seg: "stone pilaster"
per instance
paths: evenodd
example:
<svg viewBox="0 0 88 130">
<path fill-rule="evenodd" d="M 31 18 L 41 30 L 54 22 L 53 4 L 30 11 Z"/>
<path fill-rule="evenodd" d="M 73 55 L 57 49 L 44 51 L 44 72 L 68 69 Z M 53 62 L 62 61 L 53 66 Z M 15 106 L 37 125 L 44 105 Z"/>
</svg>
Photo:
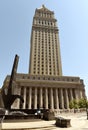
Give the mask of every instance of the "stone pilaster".
<svg viewBox="0 0 88 130">
<path fill-rule="evenodd" d="M 64 89 L 60 88 L 60 106 L 63 110 L 64 108 L 64 101 L 63 94 L 63 90 Z"/>
<path fill-rule="evenodd" d="M 83 98 L 82 94 L 82 90 L 79 90 L 80 96 L 80 98 Z"/>
<path fill-rule="evenodd" d="M 39 93 L 40 97 L 40 105 L 39 103 L 40 108 L 43 108 L 43 91 L 41 87 L 40 89 L 40 95 Z"/>
<path fill-rule="evenodd" d="M 73 99 L 73 96 L 72 89 L 70 89 L 70 101 L 74 100 Z"/>
<path fill-rule="evenodd" d="M 53 90 L 54 89 L 50 88 L 50 103 L 51 109 L 54 109 L 54 105 L 53 94 Z"/>
<path fill-rule="evenodd" d="M 66 104 L 66 109 L 70 108 L 69 107 L 69 104 L 68 93 L 67 89 L 65 89 L 65 104 L 66 102 L 65 106 Z"/>
<path fill-rule="evenodd" d="M 78 90 L 76 89 L 74 90 L 75 94 L 75 99 L 78 100 L 79 99 L 78 96 Z"/>
<path fill-rule="evenodd" d="M 23 109 L 27 108 L 26 107 L 26 88 L 24 86 L 24 92 L 23 99 L 24 97 Z"/>
<path fill-rule="evenodd" d="M 35 92 L 34 97 L 34 109 L 37 109 L 37 88 L 35 88 L 34 94 Z"/>
<path fill-rule="evenodd" d="M 45 88 L 45 108 L 48 109 L 48 90 L 49 89 Z"/>
<path fill-rule="evenodd" d="M 58 89 L 56 87 L 55 92 L 55 99 L 56 103 L 55 106 L 56 104 L 56 109 L 59 109 L 59 105 L 58 94 Z"/>
<path fill-rule="evenodd" d="M 17 99 L 17 109 L 20 109 L 20 101 L 21 100 Z M 16 94 L 21 95 L 21 88 L 19 86 L 18 91 L 18 93 Z"/>
<path fill-rule="evenodd" d="M 31 109 L 31 108 L 32 102 L 31 104 L 32 98 L 32 88 L 30 86 L 29 91 L 29 104 L 28 108 Z"/>
</svg>

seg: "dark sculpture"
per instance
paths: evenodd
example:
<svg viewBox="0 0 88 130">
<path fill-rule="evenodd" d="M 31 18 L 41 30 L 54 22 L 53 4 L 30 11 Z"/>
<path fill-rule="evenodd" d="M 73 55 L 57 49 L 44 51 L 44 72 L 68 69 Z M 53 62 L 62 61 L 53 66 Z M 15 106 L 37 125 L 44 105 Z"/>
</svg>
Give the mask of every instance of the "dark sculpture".
<svg viewBox="0 0 88 130">
<path fill-rule="evenodd" d="M 23 98 L 19 95 L 13 95 L 12 93 L 12 89 L 13 85 L 16 85 L 16 77 L 18 62 L 19 58 L 17 54 L 15 57 L 13 66 L 10 78 L 9 84 L 7 88 L 7 93 L 6 95 L 5 90 L 3 87 L 2 92 L 2 96 L 5 109 L 10 110 L 11 108 L 11 106 L 16 99 L 19 98 L 22 103 L 24 102 Z"/>
</svg>

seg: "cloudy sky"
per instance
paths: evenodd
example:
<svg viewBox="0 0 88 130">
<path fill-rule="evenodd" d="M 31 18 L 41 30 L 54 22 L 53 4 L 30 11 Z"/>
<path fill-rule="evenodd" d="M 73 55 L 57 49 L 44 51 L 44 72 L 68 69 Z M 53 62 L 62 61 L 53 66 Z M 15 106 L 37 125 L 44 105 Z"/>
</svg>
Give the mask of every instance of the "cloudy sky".
<svg viewBox="0 0 88 130">
<path fill-rule="evenodd" d="M 60 41 L 61 53 L 62 63 L 63 75 L 68 76 L 78 76 L 84 80 L 86 91 L 87 97 L 88 95 L 88 45 L 88 0 L 0 0 L 0 88 L 3 84 L 3 82 L 7 74 L 10 74 L 11 72 L 12 67 L 15 54 L 17 54 L 20 56 L 18 68 L 18 73 L 28 73 L 29 64 L 30 44 L 30 36 L 31 32 L 32 20 L 34 15 L 35 9 L 41 7 L 42 3 L 43 4 L 49 9 L 55 12 L 55 18 L 57 19 L 58 23 Z"/>
</svg>

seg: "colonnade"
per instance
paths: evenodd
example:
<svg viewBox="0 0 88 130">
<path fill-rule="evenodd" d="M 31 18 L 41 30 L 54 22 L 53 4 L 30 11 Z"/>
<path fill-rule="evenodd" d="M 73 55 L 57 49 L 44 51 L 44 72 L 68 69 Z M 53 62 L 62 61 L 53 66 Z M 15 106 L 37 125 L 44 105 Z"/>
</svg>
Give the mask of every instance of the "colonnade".
<svg viewBox="0 0 88 130">
<path fill-rule="evenodd" d="M 18 102 L 17 106 L 22 109 L 69 109 L 69 102 L 74 99 L 77 99 L 82 98 L 82 90 L 77 89 L 73 88 L 66 88 L 68 89 L 64 88 L 45 88 L 41 87 L 43 88 L 37 87 L 20 87 L 22 88 L 18 90 L 20 90 L 20 95 L 22 95 L 24 99 L 24 101 L 23 106 L 18 100 Z"/>
</svg>

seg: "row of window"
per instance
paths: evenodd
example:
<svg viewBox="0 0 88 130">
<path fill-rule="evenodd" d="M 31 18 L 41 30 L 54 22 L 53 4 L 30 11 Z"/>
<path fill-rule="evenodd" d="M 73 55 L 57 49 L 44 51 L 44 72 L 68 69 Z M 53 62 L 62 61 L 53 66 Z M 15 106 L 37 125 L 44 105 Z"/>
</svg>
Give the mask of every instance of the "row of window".
<svg viewBox="0 0 88 130">
<path fill-rule="evenodd" d="M 51 62 L 48 66 L 47 63 L 44 67 L 44 64 L 40 64 L 42 65 L 38 64 L 37 67 L 35 63 L 34 65 L 34 70 L 45 70 L 50 69 L 48 70 L 52 71 L 50 70 L 55 71 L 57 67 L 56 66 L 55 64 L 51 64 Z M 40 68 L 40 66 L 41 66 L 41 67 Z M 53 68 L 53 69 L 52 70 L 52 68 Z"/>
<path fill-rule="evenodd" d="M 37 51 L 40 55 L 40 49 L 41 51 L 41 55 L 43 53 L 44 55 L 44 52 L 47 53 L 48 53 L 47 50 L 49 51 L 53 51 L 52 52 L 53 55 L 54 51 L 56 52 L 58 48 L 54 48 L 45 46 L 46 47 L 40 46 L 37 48 L 37 45 L 35 49 L 34 47 L 35 55 Z M 43 51 L 44 49 L 45 51 Z"/>
<path fill-rule="evenodd" d="M 38 45 L 38 48 L 43 47 L 43 48 L 52 47 L 52 50 L 54 48 L 58 48 L 57 43 L 57 41 L 53 43 L 53 40 L 52 42 L 48 41 L 41 41 L 37 40 L 37 42 L 35 39 L 34 43 L 34 47 L 35 49 Z"/>
<path fill-rule="evenodd" d="M 43 53 L 44 54 L 45 53 L 49 53 L 47 51 L 53 52 L 51 53 L 53 54 L 55 50 L 55 53 L 58 49 L 58 46 L 57 48 L 53 46 L 52 47 L 50 46 L 39 46 L 37 49 L 37 46 L 35 46 L 34 51 L 35 55 L 36 53 L 36 52 L 40 54 L 41 51 L 41 55 Z"/>
<path fill-rule="evenodd" d="M 48 71 L 44 72 L 42 70 L 41 74 L 39 71 L 36 73 L 36 71 L 34 71 L 34 74 L 38 74 L 42 75 L 40 74 L 44 75 L 45 74 L 53 75 L 57 75 L 57 74 L 49 72 L 48 74 Z"/>
<path fill-rule="evenodd" d="M 39 64 L 43 65 L 45 63 L 47 66 L 47 60 L 49 65 L 51 65 L 51 62 L 54 67 L 55 67 L 57 63 L 58 66 L 58 62 L 53 61 L 50 57 L 50 59 L 45 58 L 47 59 L 42 58 L 40 59 L 42 60 L 38 59 L 37 63 L 35 59 L 34 63 L 34 67 L 36 64 L 41 65 Z M 40 63 L 40 61 L 41 61 L 41 62 Z"/>
<path fill-rule="evenodd" d="M 52 43 L 55 42 L 53 43 L 57 42 L 57 39 L 54 40 L 53 37 L 49 38 L 42 38 L 38 37 L 40 38 L 36 37 L 35 39 L 35 43 L 37 40 L 40 44 L 40 42 L 48 43 L 46 42 L 51 43 Z"/>
<path fill-rule="evenodd" d="M 43 42 L 41 43 L 47 43 L 45 44 L 49 43 L 49 44 L 53 43 L 57 43 L 57 39 L 54 40 L 53 38 L 46 38 L 48 39 L 40 38 L 35 38 L 35 41 L 34 42 L 39 44 L 39 43 Z"/>
<path fill-rule="evenodd" d="M 45 54 L 43 50 L 41 50 L 41 54 L 39 51 L 37 54 L 35 50 L 34 55 L 34 59 L 38 57 L 39 59 L 39 57 L 47 59 L 45 58 L 48 58 L 48 59 L 52 57 L 53 60 L 56 56 L 56 59 L 58 59 L 58 55 L 57 51 L 55 55 L 53 50 L 52 55 L 51 54 L 51 50 L 47 51 L 46 49 Z M 48 57 L 47 56 L 48 54 Z"/>
<path fill-rule="evenodd" d="M 55 56 L 50 57 L 52 56 L 47 57 L 47 54 L 44 58 L 43 54 L 42 56 L 39 55 L 38 57 L 34 56 L 34 63 L 36 63 L 36 58 L 38 60 L 38 64 L 41 60 L 41 63 L 45 61 L 46 64 L 47 62 L 47 61 L 51 63 L 51 62 L 54 63 L 52 64 L 57 63 L 58 59 L 58 57 L 56 57 L 57 58 L 55 63 L 55 60 Z"/>
<path fill-rule="evenodd" d="M 47 44 L 49 46 L 51 46 L 52 43 L 52 48 L 56 42 L 57 45 L 57 41 L 54 42 L 52 39 L 52 41 L 48 40 L 50 41 L 43 41 L 42 39 L 42 41 L 34 39 L 36 40 L 32 43 L 37 47 L 37 44 L 40 48 L 39 44 L 39 42 L 41 46 L 45 46 L 45 44 L 47 48 Z"/>
<path fill-rule="evenodd" d="M 58 81 L 64 81 L 75 82 L 79 82 L 79 79 L 77 78 L 72 78 L 66 77 L 68 78 L 64 77 L 63 78 L 57 77 L 58 78 L 52 77 L 46 77 L 40 76 L 42 77 L 36 76 L 24 76 L 21 78 L 26 79 L 27 78 L 33 80 L 33 79 L 38 80 L 51 80 L 55 81 L 53 80 Z"/>
<path fill-rule="evenodd" d="M 40 68 L 41 65 L 41 68 L 47 68 L 51 69 L 53 66 L 53 69 L 54 71 L 57 67 L 58 70 L 58 62 L 54 62 L 50 60 L 52 59 L 49 59 L 49 61 L 47 65 L 47 61 L 46 59 L 44 63 L 44 58 L 41 63 L 38 59 L 38 62 L 34 61 L 34 65 L 33 65 L 35 69 L 38 68 Z M 45 66 L 44 64 L 45 62 Z"/>
<path fill-rule="evenodd" d="M 41 28 L 35 27 L 34 29 L 33 27 L 33 32 L 40 33 L 38 32 L 44 33 L 48 34 L 46 33 L 50 34 L 48 33 L 52 34 L 56 34 L 54 35 L 58 34 L 58 31 L 54 29 L 47 28 L 43 28 L 39 27 Z"/>
<path fill-rule="evenodd" d="M 58 36 L 51 34 L 53 35 L 47 34 L 42 33 L 41 35 L 41 33 L 37 34 L 39 33 L 35 34 L 35 38 L 47 38 L 45 39 L 49 38 L 53 38 L 56 39 L 57 37 Z"/>
<path fill-rule="evenodd" d="M 47 54 L 45 58 L 42 54 L 41 58 L 39 54 L 38 58 L 37 56 L 34 56 L 34 62 L 36 62 L 36 57 L 38 61 L 43 61 L 43 63 L 45 59 L 47 63 L 48 60 L 49 62 L 53 61 L 54 64 L 55 62 L 55 59 L 54 61 L 55 57 L 54 54 L 51 58 L 51 56 L 47 57 Z M 56 57 L 57 59 L 56 60 L 58 60 L 58 57 Z"/>
<path fill-rule="evenodd" d="M 49 13 L 37 12 L 36 12 L 35 16 L 43 17 L 48 18 L 54 18 L 54 15 Z"/>
<path fill-rule="evenodd" d="M 57 34 L 54 33 L 50 33 L 40 32 L 39 31 L 34 33 L 35 37 L 38 36 L 44 36 L 42 37 L 46 36 L 51 37 L 49 36 L 57 37 Z"/>
<path fill-rule="evenodd" d="M 48 72 L 46 73 L 50 72 L 51 73 L 52 71 L 52 75 L 54 71 L 55 73 L 55 70 L 51 71 L 53 70 L 49 69 L 50 70 L 42 68 L 41 70 L 39 69 L 35 70 L 37 69 L 34 69 L 35 74 L 37 72 L 44 72 L 42 73 L 46 72 L 44 73 Z"/>
<path fill-rule="evenodd" d="M 44 34 L 48 34 L 48 35 L 52 34 L 53 35 L 57 35 L 57 32 L 56 32 L 52 30 L 47 30 L 47 31 L 44 29 L 45 30 L 41 29 L 43 30 L 37 29 L 33 30 L 33 31 L 36 35 L 37 33 L 40 34 L 38 33 Z"/>
<path fill-rule="evenodd" d="M 55 22 L 47 21 L 42 20 L 44 21 L 40 20 L 34 20 L 34 24 L 38 25 L 42 25 L 55 27 L 56 25 L 56 23 Z"/>
</svg>

